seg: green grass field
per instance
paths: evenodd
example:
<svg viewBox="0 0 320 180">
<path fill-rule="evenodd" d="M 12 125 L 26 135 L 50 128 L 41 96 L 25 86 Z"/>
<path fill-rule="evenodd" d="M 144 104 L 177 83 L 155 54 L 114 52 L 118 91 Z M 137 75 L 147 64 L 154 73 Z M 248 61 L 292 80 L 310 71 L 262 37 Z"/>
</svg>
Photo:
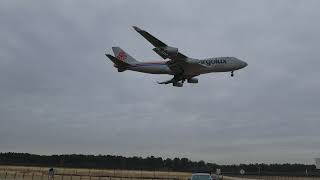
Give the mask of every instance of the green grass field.
<svg viewBox="0 0 320 180">
<path fill-rule="evenodd" d="M 56 173 L 54 180 L 187 180 L 191 175 L 191 173 L 182 172 L 162 171 L 147 171 L 125 170 L 96 169 L 74 168 L 54 168 Z M 0 180 L 48 180 L 48 171 L 49 167 L 37 167 L 15 166 L 0 166 Z M 245 176 L 242 178 L 237 178 L 224 176 L 223 180 L 239 180 L 252 179 L 275 180 L 320 180 L 320 177 L 291 177 L 269 176 L 264 176 L 260 177 L 256 176 Z"/>
<path fill-rule="evenodd" d="M 56 180 L 64 180 L 93 179 L 91 180 L 98 179 L 114 179 L 112 180 L 119 179 L 177 179 L 186 180 L 190 177 L 191 173 L 178 172 L 160 171 L 144 171 L 126 170 L 94 169 L 70 168 L 54 168 L 56 176 L 55 177 Z M 48 167 L 36 167 L 14 166 L 0 166 L 0 179 L 33 179 L 35 180 L 48 179 Z"/>
</svg>

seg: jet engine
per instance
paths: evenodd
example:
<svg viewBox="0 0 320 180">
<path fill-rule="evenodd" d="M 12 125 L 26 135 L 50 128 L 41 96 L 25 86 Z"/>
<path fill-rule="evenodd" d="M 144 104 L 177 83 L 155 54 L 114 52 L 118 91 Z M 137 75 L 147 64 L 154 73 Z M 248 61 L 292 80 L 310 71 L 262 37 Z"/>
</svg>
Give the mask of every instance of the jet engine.
<svg viewBox="0 0 320 180">
<path fill-rule="evenodd" d="M 173 86 L 178 87 L 182 87 L 183 85 L 183 83 L 179 82 L 173 82 Z"/>
<path fill-rule="evenodd" d="M 173 47 L 169 46 L 163 48 L 165 52 L 169 54 L 170 55 L 174 55 L 178 53 L 178 48 Z"/>
<path fill-rule="evenodd" d="M 198 79 L 196 78 L 191 78 L 186 80 L 188 81 L 186 82 L 191 83 L 198 83 Z"/>
</svg>

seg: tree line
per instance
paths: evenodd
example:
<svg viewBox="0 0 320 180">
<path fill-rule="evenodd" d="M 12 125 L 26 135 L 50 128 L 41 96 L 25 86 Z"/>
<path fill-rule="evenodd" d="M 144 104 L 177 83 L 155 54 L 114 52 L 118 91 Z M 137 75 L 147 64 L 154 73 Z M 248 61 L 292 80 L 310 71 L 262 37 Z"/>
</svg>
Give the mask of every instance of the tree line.
<svg viewBox="0 0 320 180">
<path fill-rule="evenodd" d="M 5 152 L 7 153 L 0 153 L 0 165 L 14 165 L 33 166 L 56 167 L 85 168 L 110 169 L 146 170 L 159 171 L 173 171 L 196 172 L 207 172 L 209 171 L 214 172 L 219 168 L 223 173 L 230 174 L 238 174 L 240 169 L 244 169 L 248 173 L 258 174 L 259 173 L 270 173 L 274 172 L 281 173 L 300 173 L 304 174 L 306 171 L 311 172 L 316 172 L 316 168 L 315 165 L 296 164 L 250 164 L 228 165 L 220 165 L 213 163 L 209 163 L 202 161 L 192 161 L 187 158 L 174 158 L 172 159 L 168 158 L 164 159 L 160 157 L 156 157 L 152 156 L 143 158 L 144 157 L 127 157 L 111 155 L 88 155 L 76 154 L 54 155 L 40 155 L 25 153 Z"/>
</svg>

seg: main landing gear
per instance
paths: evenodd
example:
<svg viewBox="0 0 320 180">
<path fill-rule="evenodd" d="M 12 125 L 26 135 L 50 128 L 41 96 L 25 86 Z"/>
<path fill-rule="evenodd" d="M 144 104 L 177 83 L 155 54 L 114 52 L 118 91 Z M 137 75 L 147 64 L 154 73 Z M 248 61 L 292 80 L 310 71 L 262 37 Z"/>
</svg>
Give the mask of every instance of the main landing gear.
<svg viewBox="0 0 320 180">
<path fill-rule="evenodd" d="M 235 76 L 234 75 L 233 71 L 231 71 L 231 77 Z"/>
</svg>

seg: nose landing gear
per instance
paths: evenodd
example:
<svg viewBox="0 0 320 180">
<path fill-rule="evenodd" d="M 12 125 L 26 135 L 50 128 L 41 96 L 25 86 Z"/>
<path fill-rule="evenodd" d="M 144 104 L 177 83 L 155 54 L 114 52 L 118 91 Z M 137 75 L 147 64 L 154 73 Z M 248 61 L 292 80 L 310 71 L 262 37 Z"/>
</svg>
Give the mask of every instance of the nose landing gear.
<svg viewBox="0 0 320 180">
<path fill-rule="evenodd" d="M 231 77 L 235 76 L 234 75 L 233 71 L 231 71 Z"/>
</svg>

